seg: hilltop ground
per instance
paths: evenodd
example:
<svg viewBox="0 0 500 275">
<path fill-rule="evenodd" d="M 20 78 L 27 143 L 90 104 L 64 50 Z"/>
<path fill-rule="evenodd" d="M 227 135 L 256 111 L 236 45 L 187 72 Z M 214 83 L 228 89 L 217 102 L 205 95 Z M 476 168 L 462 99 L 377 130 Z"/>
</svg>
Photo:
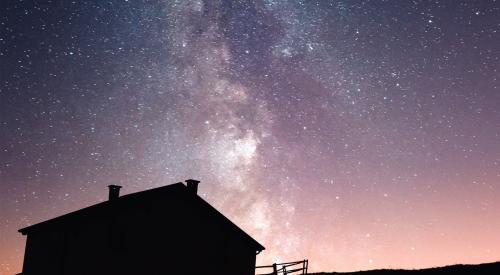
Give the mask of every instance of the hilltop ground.
<svg viewBox="0 0 500 275">
<path fill-rule="evenodd" d="M 332 275 L 339 274 L 346 275 L 350 274 L 371 275 L 385 275 L 408 274 L 422 275 L 445 274 L 476 274 L 481 275 L 496 274 L 500 274 L 500 262 L 494 262 L 496 263 L 491 263 L 475 265 L 455 265 L 443 267 L 425 269 L 415 270 L 381 270 L 361 271 L 357 272 L 337 273 L 338 272 L 327 273 L 323 272 L 319 273 L 310 273 L 317 275 Z"/>
</svg>

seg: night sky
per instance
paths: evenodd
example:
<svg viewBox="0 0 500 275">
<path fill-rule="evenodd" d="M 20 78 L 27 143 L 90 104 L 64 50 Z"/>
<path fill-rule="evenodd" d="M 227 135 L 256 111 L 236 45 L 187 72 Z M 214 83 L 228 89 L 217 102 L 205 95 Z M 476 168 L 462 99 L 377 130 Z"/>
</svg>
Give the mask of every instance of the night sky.
<svg viewBox="0 0 500 275">
<path fill-rule="evenodd" d="M 312 271 L 343 271 L 380 268 L 417 268 L 458 263 L 476 263 L 500 260 L 500 2 L 495 0 L 461 1 L 296 1 L 274 0 L 251 1 L 123 0 L 54 0 L 50 1 L 6 0 L 0 6 L 0 275 L 20 273 L 25 241 L 18 229 L 107 199 L 107 184 L 122 184 L 124 194 L 166 185 L 192 178 L 201 180 L 199 194 L 267 248 L 257 257 L 260 264 L 309 258 Z"/>
</svg>

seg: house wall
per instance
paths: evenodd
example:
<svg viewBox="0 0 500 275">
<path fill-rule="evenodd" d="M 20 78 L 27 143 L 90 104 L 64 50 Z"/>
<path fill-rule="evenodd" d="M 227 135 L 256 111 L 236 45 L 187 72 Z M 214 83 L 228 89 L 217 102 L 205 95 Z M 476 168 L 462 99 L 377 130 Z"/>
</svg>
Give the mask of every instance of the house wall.
<svg viewBox="0 0 500 275">
<path fill-rule="evenodd" d="M 45 232 L 41 233 L 31 234 L 28 237 L 26 246 L 25 257 L 23 267 L 23 274 L 31 274 L 35 271 L 39 274 L 59 274 L 59 270 L 61 269 L 61 259 L 64 255 L 64 240 L 60 235 L 53 232 Z"/>
<path fill-rule="evenodd" d="M 199 208 L 192 205 L 189 198 L 177 195 L 163 196 L 156 199 L 127 206 L 123 205 L 115 209 L 111 208 L 91 217 L 83 216 L 75 223 L 57 227 L 57 231 L 49 228 L 28 235 L 23 275 L 47 274 L 62 275 L 89 275 L 106 274 L 127 275 L 146 274 L 150 275 L 159 274 L 187 274 L 254 275 L 255 251 L 244 242 L 239 234 L 228 228 Z"/>
</svg>

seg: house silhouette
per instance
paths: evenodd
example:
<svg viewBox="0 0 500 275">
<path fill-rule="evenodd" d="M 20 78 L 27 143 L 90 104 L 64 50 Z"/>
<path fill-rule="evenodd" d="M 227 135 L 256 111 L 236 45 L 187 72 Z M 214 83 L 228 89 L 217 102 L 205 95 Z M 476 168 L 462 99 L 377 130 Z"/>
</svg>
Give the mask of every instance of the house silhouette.
<svg viewBox="0 0 500 275">
<path fill-rule="evenodd" d="M 109 185 L 109 200 L 59 217 L 18 230 L 27 237 L 22 275 L 52 275 L 149 274 L 221 274 L 254 275 L 255 270 L 256 255 L 265 248 L 196 194 L 199 181 L 193 180 L 186 180 L 187 185 L 178 183 L 127 195 L 119 196 L 120 186 Z"/>
</svg>

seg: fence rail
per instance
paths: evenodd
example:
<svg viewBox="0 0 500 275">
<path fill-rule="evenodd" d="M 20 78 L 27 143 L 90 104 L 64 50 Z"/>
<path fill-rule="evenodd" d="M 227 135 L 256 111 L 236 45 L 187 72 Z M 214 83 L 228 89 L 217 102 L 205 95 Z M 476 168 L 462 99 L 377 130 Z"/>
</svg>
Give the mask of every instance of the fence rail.
<svg viewBox="0 0 500 275">
<path fill-rule="evenodd" d="M 295 274 L 307 274 L 308 268 L 308 261 L 306 258 L 305 260 L 285 263 L 275 263 L 271 265 L 257 266 L 256 265 L 256 269 L 267 269 L 267 271 L 271 271 L 273 272 L 264 273 L 259 273 L 256 275 L 277 275 L 284 274 L 282 275 Z M 262 271 L 266 272 L 266 270 Z"/>
</svg>

